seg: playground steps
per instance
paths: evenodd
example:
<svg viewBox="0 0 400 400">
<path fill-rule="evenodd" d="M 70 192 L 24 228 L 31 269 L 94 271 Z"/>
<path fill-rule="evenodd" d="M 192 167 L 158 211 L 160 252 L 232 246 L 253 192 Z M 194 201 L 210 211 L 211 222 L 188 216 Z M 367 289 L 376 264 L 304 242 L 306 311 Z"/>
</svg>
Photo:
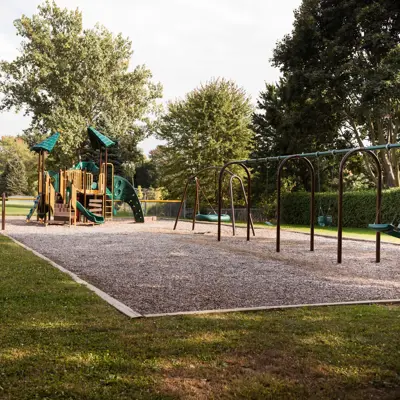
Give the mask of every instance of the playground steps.
<svg viewBox="0 0 400 400">
<path fill-rule="evenodd" d="M 90 198 L 88 208 L 89 206 L 89 211 L 93 213 L 94 215 L 99 216 L 103 216 L 103 200 L 101 199 L 91 199 Z"/>
<path fill-rule="evenodd" d="M 75 217 L 75 210 L 72 209 L 71 212 L 69 206 L 64 204 L 55 204 L 54 207 L 54 221 L 64 222 L 68 222 L 70 217 L 73 218 Z"/>
<path fill-rule="evenodd" d="M 112 199 L 108 199 L 106 200 L 105 213 L 105 218 L 108 220 L 112 220 L 113 214 L 113 201 Z"/>
</svg>

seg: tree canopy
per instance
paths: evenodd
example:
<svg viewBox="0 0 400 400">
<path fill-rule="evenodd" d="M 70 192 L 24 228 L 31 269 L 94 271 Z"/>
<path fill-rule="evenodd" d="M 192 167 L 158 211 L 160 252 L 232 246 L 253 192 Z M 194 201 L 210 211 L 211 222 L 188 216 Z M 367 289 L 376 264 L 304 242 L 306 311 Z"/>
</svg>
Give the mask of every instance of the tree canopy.
<svg viewBox="0 0 400 400">
<path fill-rule="evenodd" d="M 32 120 L 28 134 L 38 136 L 56 131 L 62 132 L 58 146 L 60 150 L 53 155 L 59 158 L 63 165 L 70 165 L 77 160 L 77 155 L 84 145 L 87 125 L 93 125 L 113 138 L 117 138 L 131 146 L 143 139 L 150 115 L 158 110 L 156 100 L 161 97 L 162 90 L 161 85 L 152 82 L 152 73 L 142 64 L 130 71 L 129 64 L 133 53 L 131 41 L 120 34 L 114 35 L 103 26 L 97 25 L 93 28 L 84 30 L 82 24 L 82 13 L 78 10 L 61 9 L 53 2 L 47 0 L 38 9 L 38 13 L 30 17 L 24 15 L 14 23 L 18 34 L 22 39 L 19 57 L 10 62 L 4 60 L 0 64 L 0 91 L 4 95 L 0 104 L 0 110 L 6 111 L 11 109 L 24 110 L 25 114 L 31 116 Z"/>
<path fill-rule="evenodd" d="M 353 145 L 394 143 L 400 139 L 400 3 L 392 0 L 366 1 L 362 0 L 303 0 L 301 7 L 296 11 L 293 31 L 277 44 L 273 57 L 273 64 L 281 69 L 284 77 L 283 87 L 277 87 L 277 92 L 289 94 L 283 103 L 290 107 L 289 114 L 284 117 L 291 119 L 294 112 L 299 111 L 299 121 L 302 125 L 310 128 L 309 134 L 302 133 L 305 143 L 314 133 L 315 143 L 329 144 L 334 132 L 338 138 L 350 139 Z M 398 157 L 394 151 L 379 153 L 384 170 L 388 186 L 399 185 L 400 181 Z M 366 161 L 367 172 L 373 177 L 374 172 Z M 274 120 L 270 117 L 267 124 L 269 129 Z M 307 124 L 315 118 L 316 124 L 310 126 Z M 299 131 L 294 123 L 291 132 Z M 284 135 L 281 129 L 279 135 Z M 260 121 L 256 121 L 260 127 Z"/>
<path fill-rule="evenodd" d="M 160 167 L 160 175 L 161 185 L 167 187 L 172 195 L 176 196 L 180 194 L 183 184 L 188 177 L 203 168 L 212 165 L 222 165 L 229 160 L 246 158 L 251 148 L 253 135 L 250 125 L 253 110 L 249 99 L 244 90 L 238 87 L 234 82 L 223 79 L 214 79 L 188 93 L 184 99 L 175 101 L 168 104 L 168 112 L 161 118 L 157 131 L 158 137 L 166 141 L 166 145 L 158 147 L 157 152 L 153 152 L 152 159 L 157 161 Z"/>
</svg>

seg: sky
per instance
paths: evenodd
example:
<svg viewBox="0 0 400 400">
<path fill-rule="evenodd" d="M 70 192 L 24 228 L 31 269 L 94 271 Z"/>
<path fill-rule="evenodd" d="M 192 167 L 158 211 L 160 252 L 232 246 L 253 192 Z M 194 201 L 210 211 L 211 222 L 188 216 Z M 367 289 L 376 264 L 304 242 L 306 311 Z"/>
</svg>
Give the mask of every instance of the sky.
<svg viewBox="0 0 400 400">
<path fill-rule="evenodd" d="M 243 87 L 255 103 L 265 84 L 275 82 L 279 76 L 279 71 L 271 66 L 270 60 L 276 42 L 291 31 L 294 18 L 293 11 L 300 6 L 302 0 L 112 0 L 57 0 L 57 5 L 72 9 L 79 8 L 83 14 L 83 23 L 85 28 L 91 27 L 99 22 L 114 33 L 121 33 L 132 40 L 134 53 L 131 62 L 131 67 L 144 63 L 153 73 L 153 80 L 163 84 L 163 103 L 179 98 L 183 98 L 186 93 L 212 78 L 221 77 L 234 80 L 239 86 Z M 17 56 L 20 40 L 17 35 L 12 22 L 23 14 L 30 16 L 36 12 L 37 6 L 43 1 L 31 0 L 0 0 L 0 59 L 10 61 Z M 11 111 L 0 113 L 0 135 L 16 135 L 29 125 L 29 118 Z M 146 154 L 159 143 L 155 138 L 149 138 L 140 144 Z"/>
</svg>

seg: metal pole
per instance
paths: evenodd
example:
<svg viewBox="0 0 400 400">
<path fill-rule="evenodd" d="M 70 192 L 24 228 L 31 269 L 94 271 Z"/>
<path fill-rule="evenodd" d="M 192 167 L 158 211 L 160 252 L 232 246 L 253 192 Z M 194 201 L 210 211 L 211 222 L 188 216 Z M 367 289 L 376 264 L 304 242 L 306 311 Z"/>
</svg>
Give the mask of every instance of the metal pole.
<svg viewBox="0 0 400 400">
<path fill-rule="evenodd" d="M 233 194 L 233 180 L 235 176 L 234 175 L 230 177 L 230 199 L 231 206 L 232 222 L 232 228 L 233 232 L 232 235 L 235 236 L 235 212 Z"/>
<path fill-rule="evenodd" d="M 184 207 L 184 214 L 186 214 L 186 209 L 185 211 L 186 205 L 186 199 L 187 191 L 189 183 L 189 179 L 186 183 L 185 187 L 177 215 L 176 218 L 173 230 L 177 230 L 176 229 L 178 222 L 182 209 L 183 205 Z M 185 218 L 185 215 L 184 216 Z"/>
<path fill-rule="evenodd" d="M 195 197 L 195 202 L 193 210 L 192 225 L 192 230 L 196 229 L 195 228 L 195 224 L 196 220 L 195 221 L 197 209 L 199 204 L 199 185 L 197 176 L 195 179 L 196 192 Z"/>
<path fill-rule="evenodd" d="M 280 252 L 280 241 L 281 219 L 281 180 L 283 168 L 289 160 L 296 159 L 302 160 L 306 163 L 309 168 L 311 175 L 311 185 L 310 208 L 310 251 L 314 251 L 314 230 L 315 208 L 315 172 L 314 168 L 312 164 L 308 158 L 301 158 L 297 155 L 293 155 L 287 157 L 279 164 L 277 178 L 277 221 L 276 244 L 276 252 Z"/>
<path fill-rule="evenodd" d="M 377 186 L 376 213 L 376 222 L 377 224 L 381 223 L 381 213 L 382 191 L 382 169 L 378 157 L 369 148 L 356 148 L 346 153 L 341 162 L 339 170 L 339 188 L 338 211 L 338 237 L 337 260 L 338 263 L 342 263 L 342 252 L 343 230 L 343 182 L 344 168 L 347 161 L 353 154 L 360 152 L 364 152 L 374 160 L 377 170 L 378 179 Z M 381 237 L 380 232 L 376 232 L 376 263 L 380 263 L 381 247 Z"/>
<path fill-rule="evenodd" d="M 240 183 L 242 190 L 246 206 L 247 208 L 248 200 L 246 194 L 246 193 L 242 179 L 239 176 L 235 175 L 236 179 L 238 179 Z M 255 235 L 254 225 L 253 222 L 252 216 L 250 213 L 250 224 L 252 231 L 254 237 Z"/>
<path fill-rule="evenodd" d="M 6 221 L 5 222 L 6 214 L 6 195 L 3 191 L 2 196 L 2 228 L 3 232 L 5 229 L 5 225 Z"/>
<path fill-rule="evenodd" d="M 221 168 L 219 177 L 218 198 L 218 241 L 222 240 L 221 239 L 221 224 L 222 202 L 222 190 L 223 176 L 225 171 L 229 165 L 238 165 L 242 167 L 245 171 L 247 176 L 248 182 L 248 190 L 247 197 L 248 195 L 247 210 L 247 241 L 251 240 L 250 239 L 250 229 L 251 211 L 250 213 L 251 207 L 251 175 L 249 169 L 241 162 L 232 161 L 227 163 Z"/>
</svg>

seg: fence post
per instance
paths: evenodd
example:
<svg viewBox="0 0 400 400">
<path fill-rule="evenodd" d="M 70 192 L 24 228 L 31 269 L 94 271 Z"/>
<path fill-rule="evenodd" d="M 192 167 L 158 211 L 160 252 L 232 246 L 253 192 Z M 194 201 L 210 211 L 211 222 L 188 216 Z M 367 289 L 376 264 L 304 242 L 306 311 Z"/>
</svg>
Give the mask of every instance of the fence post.
<svg viewBox="0 0 400 400">
<path fill-rule="evenodd" d="M 6 200 L 6 195 L 3 191 L 2 196 L 2 229 L 4 232 L 5 228 L 5 222 Z"/>
</svg>

